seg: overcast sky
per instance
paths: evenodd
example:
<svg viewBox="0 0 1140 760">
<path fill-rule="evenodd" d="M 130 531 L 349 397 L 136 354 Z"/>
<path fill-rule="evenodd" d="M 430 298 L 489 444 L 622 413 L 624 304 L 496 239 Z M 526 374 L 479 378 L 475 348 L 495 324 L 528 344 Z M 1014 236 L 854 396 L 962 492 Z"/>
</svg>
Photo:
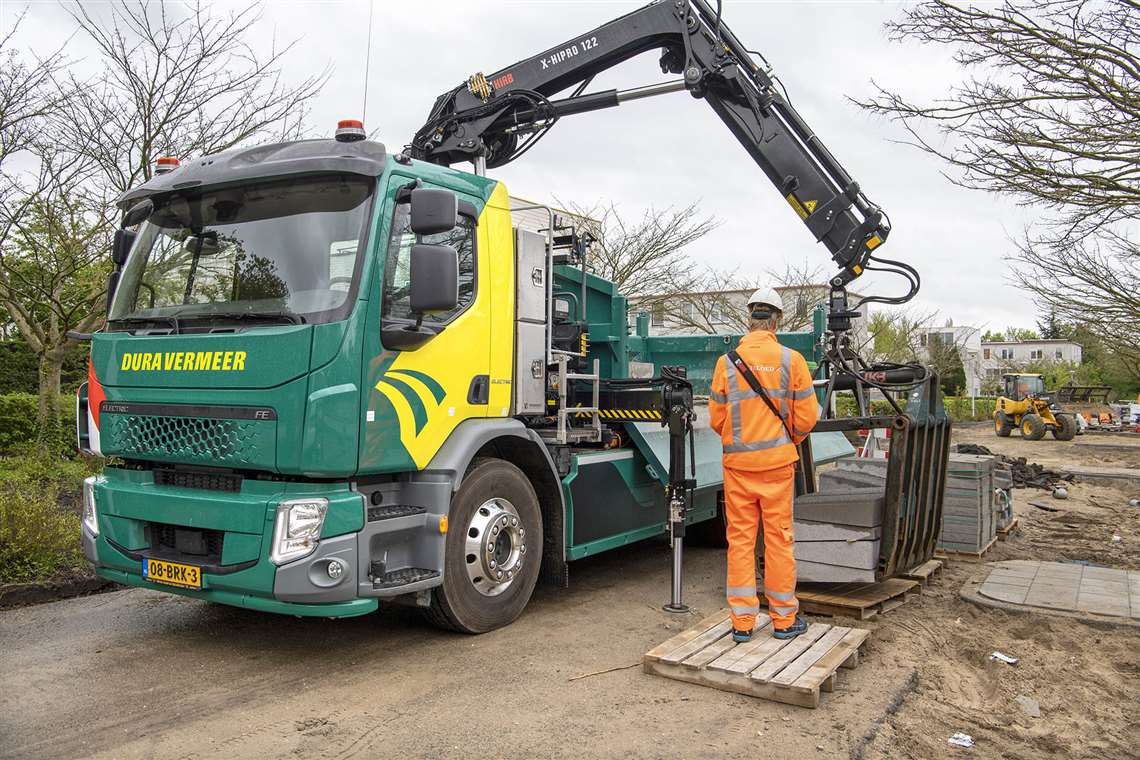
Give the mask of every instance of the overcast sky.
<svg viewBox="0 0 1140 760">
<path fill-rule="evenodd" d="M 766 0 L 724 0 L 724 20 L 744 43 L 763 53 L 787 87 L 792 103 L 873 201 L 888 213 L 894 228 L 883 255 L 911 262 L 921 273 L 924 287 L 912 305 L 978 327 L 1034 326 L 1036 306 L 1009 281 L 1010 239 L 1032 218 L 1002 199 L 952 186 L 936 160 L 896 142 L 906 136 L 899 127 L 863 113 L 846 98 L 867 98 L 875 81 L 913 96 L 935 98 L 960 76 L 946 49 L 886 42 L 881 24 L 901 12 L 902 2 L 774 2 Z M 806 260 L 834 272 L 830 259 L 708 106 L 682 92 L 564 119 L 523 159 L 491 173 L 517 195 L 543 201 L 614 202 L 627 216 L 638 217 L 649 207 L 683 206 L 695 201 L 722 224 L 690 249 L 691 256 L 712 266 L 752 274 Z M 422 124 L 436 96 L 478 71 L 489 73 L 579 35 L 645 3 L 616 0 L 541 0 L 506 2 L 419 0 L 410 3 L 375 0 L 366 127 L 395 153 Z M 286 65 L 286 76 L 300 78 L 329 64 L 334 72 L 312 109 L 311 127 L 330 134 L 337 119 L 359 117 L 362 111 L 369 0 L 271 1 L 266 6 L 255 45 L 298 39 Z M 28 8 L 16 45 L 46 55 L 67 41 L 75 26 L 57 3 L 0 1 L 0 29 L 9 29 L 16 12 Z M 591 90 L 637 86 L 663 81 L 654 51 L 594 80 Z M 900 281 L 863 277 L 853 286 L 861 292 L 898 292 Z M 69 57 L 93 66 L 92 50 L 75 38 L 65 48 Z"/>
</svg>

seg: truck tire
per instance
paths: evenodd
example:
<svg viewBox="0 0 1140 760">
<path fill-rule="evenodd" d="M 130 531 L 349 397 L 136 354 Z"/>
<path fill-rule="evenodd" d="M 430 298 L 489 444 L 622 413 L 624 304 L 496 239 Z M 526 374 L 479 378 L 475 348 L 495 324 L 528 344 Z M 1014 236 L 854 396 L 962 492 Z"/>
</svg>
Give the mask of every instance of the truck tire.
<svg viewBox="0 0 1140 760">
<path fill-rule="evenodd" d="M 1022 437 L 1027 440 L 1037 441 L 1043 438 L 1047 430 L 1046 423 L 1040 415 L 1029 413 L 1022 416 L 1021 427 Z"/>
<path fill-rule="evenodd" d="M 1066 414 L 1057 414 L 1055 416 L 1058 424 L 1053 428 L 1052 432 L 1055 439 L 1059 441 L 1070 441 L 1074 439 L 1077 433 L 1078 427 L 1077 421 L 1073 416 Z"/>
<path fill-rule="evenodd" d="M 1009 437 L 1014 426 L 1013 422 L 1004 411 L 998 410 L 994 412 L 995 432 L 998 437 Z"/>
<path fill-rule="evenodd" d="M 530 599 L 538 577 L 542 558 L 543 536 L 541 512 L 532 484 L 518 467 L 500 459 L 482 458 L 473 463 L 451 503 L 445 550 L 443 584 L 433 589 L 430 607 L 425 611 L 428 621 L 439 627 L 470 634 L 484 633 L 509 624 L 519 616 Z"/>
</svg>

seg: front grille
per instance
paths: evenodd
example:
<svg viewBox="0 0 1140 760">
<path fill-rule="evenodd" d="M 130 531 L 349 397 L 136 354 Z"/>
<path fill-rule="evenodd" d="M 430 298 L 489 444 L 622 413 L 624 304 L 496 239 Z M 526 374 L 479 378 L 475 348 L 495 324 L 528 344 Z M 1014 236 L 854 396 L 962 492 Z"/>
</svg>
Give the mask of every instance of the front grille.
<svg viewBox="0 0 1140 760">
<path fill-rule="evenodd" d="M 148 529 L 151 555 L 159 558 L 198 564 L 220 564 L 222 555 L 224 532 L 216 530 L 197 529 L 158 523 L 151 523 Z"/>
<path fill-rule="evenodd" d="M 230 473 L 217 473 L 181 470 L 155 469 L 154 474 L 154 481 L 156 485 L 209 490 L 236 493 L 241 491 L 242 476 Z"/>
<path fill-rule="evenodd" d="M 109 434 L 114 443 L 114 453 L 121 456 L 144 458 L 155 456 L 160 457 L 227 462 L 240 462 L 246 457 L 247 448 L 255 443 L 257 432 L 253 421 L 234 419 L 187 417 L 152 416 L 112 414 L 109 418 Z"/>
</svg>

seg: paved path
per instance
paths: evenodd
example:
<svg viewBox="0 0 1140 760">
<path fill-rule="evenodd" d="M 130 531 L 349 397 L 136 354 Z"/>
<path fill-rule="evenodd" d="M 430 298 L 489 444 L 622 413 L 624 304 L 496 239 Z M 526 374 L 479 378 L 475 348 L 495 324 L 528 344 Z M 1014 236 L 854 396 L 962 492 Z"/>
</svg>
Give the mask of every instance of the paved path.
<svg viewBox="0 0 1140 760">
<path fill-rule="evenodd" d="M 1140 620 L 1140 572 L 1062 563 L 1020 560 L 990 563 L 982 580 L 968 585 L 964 592 L 979 603 L 997 606 L 1015 605 L 1022 608 L 1040 608 L 1044 610 L 1124 618 L 1131 621 Z"/>
</svg>

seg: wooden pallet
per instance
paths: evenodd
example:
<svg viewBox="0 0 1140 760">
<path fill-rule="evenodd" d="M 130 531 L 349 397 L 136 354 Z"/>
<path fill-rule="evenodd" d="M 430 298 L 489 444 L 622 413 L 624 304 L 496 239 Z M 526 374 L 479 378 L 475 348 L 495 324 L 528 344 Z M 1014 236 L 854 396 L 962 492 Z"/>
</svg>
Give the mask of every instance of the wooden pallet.
<svg viewBox="0 0 1140 760">
<path fill-rule="evenodd" d="M 877 583 L 819 584 L 799 584 L 796 589 L 796 595 L 800 605 L 800 611 L 805 613 L 832 616 L 843 616 L 863 620 L 898 607 L 912 596 L 921 592 L 920 582 L 903 578 L 891 578 Z M 766 605 L 766 599 L 761 595 L 759 604 Z"/>
<path fill-rule="evenodd" d="M 982 562 L 984 555 L 992 549 L 998 541 L 998 536 L 995 535 L 983 548 L 978 551 L 974 552 L 941 548 L 936 550 L 935 557 L 942 560 L 955 559 L 959 559 L 972 562 Z"/>
<path fill-rule="evenodd" d="M 903 578 L 916 581 L 923 587 L 924 587 L 940 574 L 944 564 L 941 560 L 936 559 L 932 559 L 906 572 L 901 574 Z"/>
<path fill-rule="evenodd" d="M 1004 528 L 997 528 L 997 538 L 1001 541 L 1005 541 L 1011 535 L 1019 529 L 1019 517 L 1014 517 L 1008 526 Z"/>
<path fill-rule="evenodd" d="M 818 707 L 821 692 L 833 691 L 838 669 L 855 667 L 858 663 L 858 650 L 870 634 L 869 630 L 813 623 L 805 634 L 790 640 L 778 640 L 770 635 L 770 620 L 759 620 L 751 642 L 740 644 L 733 643 L 731 621 L 726 610 L 722 610 L 647 652 L 642 659 L 644 672 L 718 689 L 810 708 Z"/>
</svg>

